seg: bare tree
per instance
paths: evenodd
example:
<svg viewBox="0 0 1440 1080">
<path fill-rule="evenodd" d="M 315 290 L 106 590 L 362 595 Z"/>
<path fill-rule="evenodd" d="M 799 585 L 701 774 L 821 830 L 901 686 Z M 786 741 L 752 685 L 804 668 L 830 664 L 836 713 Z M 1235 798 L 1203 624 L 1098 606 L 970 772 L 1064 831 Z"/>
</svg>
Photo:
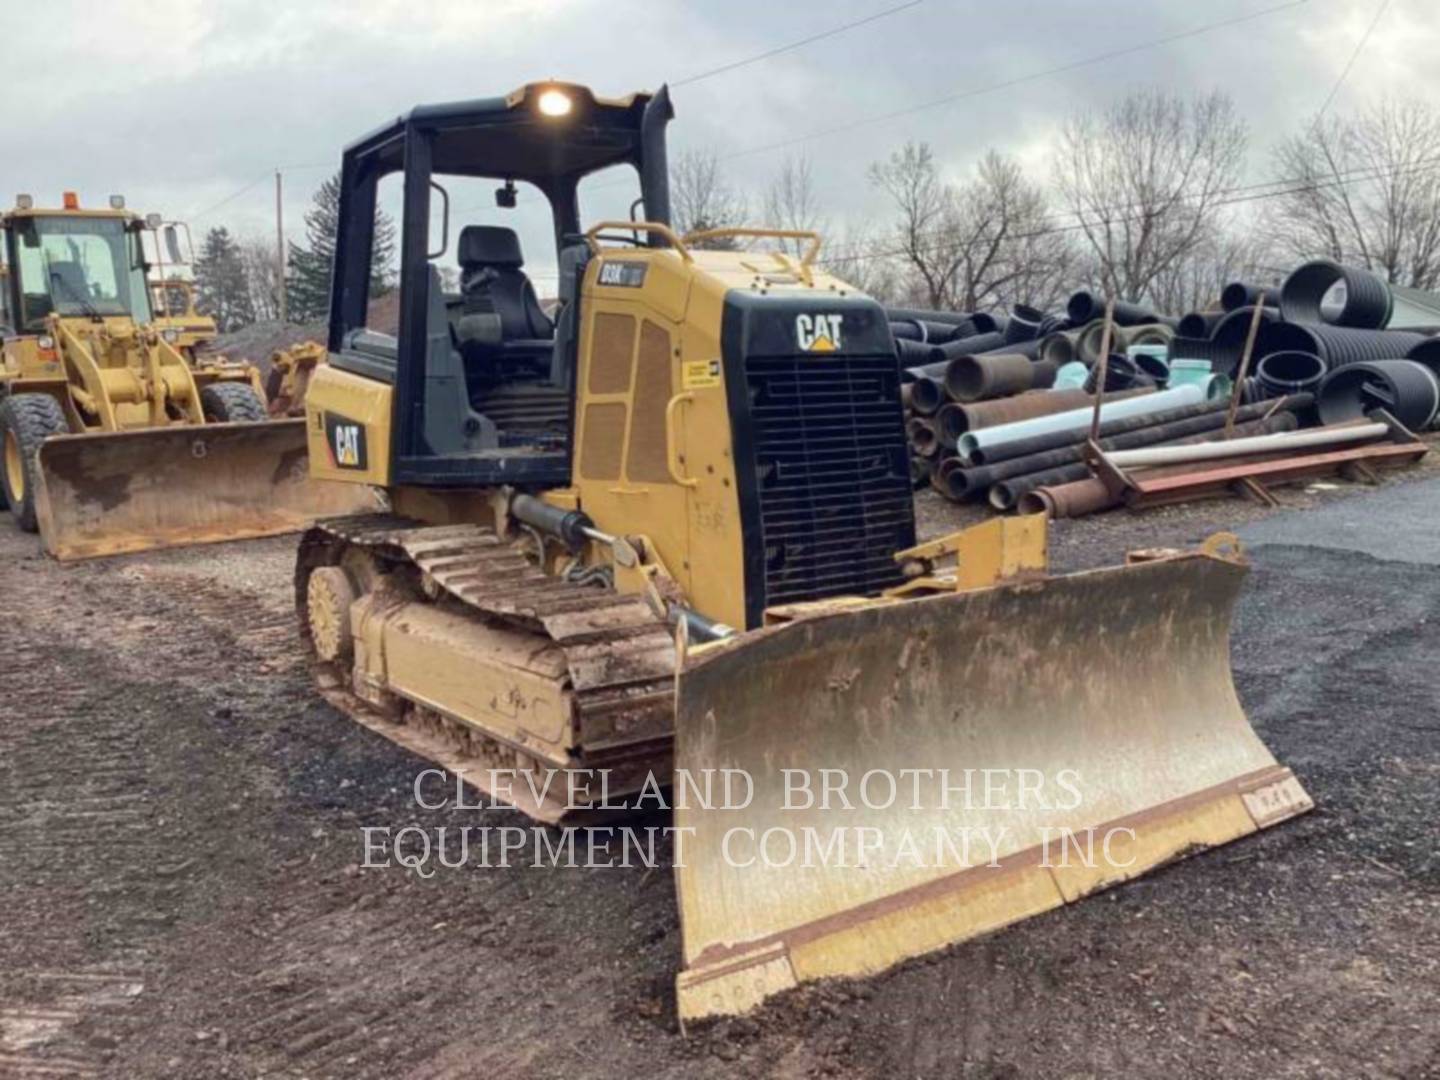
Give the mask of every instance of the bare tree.
<svg viewBox="0 0 1440 1080">
<path fill-rule="evenodd" d="M 1390 99 L 1356 116 L 1315 124 L 1279 145 L 1274 159 L 1291 192 L 1274 200 L 1273 223 L 1268 231 L 1277 245 L 1295 260 L 1323 256 L 1371 270 L 1393 283 L 1429 290 L 1440 286 L 1440 172 L 1434 160 L 1440 151 L 1440 111 L 1428 103 Z"/>
<path fill-rule="evenodd" d="M 725 179 L 715 153 L 690 150 L 679 155 L 672 170 L 671 179 L 672 216 L 676 230 L 682 235 L 709 229 L 742 225 L 747 213 L 745 199 Z M 710 241 L 707 246 L 734 248 L 733 241 Z"/>
<path fill-rule="evenodd" d="M 826 221 L 821 211 L 815 187 L 812 162 L 806 155 L 787 158 L 765 192 L 764 201 L 764 225 L 787 230 L 825 232 Z M 799 256 L 809 242 L 803 240 L 781 240 L 776 243 L 780 250 Z"/>
<path fill-rule="evenodd" d="M 868 225 L 851 223 L 831 242 L 821 249 L 819 263 L 824 270 L 855 287 L 859 291 L 883 303 L 901 305 L 911 298 L 906 293 L 904 278 L 905 267 L 887 249 L 890 240 L 876 234 Z"/>
<path fill-rule="evenodd" d="M 1276 280 L 1275 269 L 1266 266 L 1269 247 L 1256 233 L 1251 222 L 1243 221 L 1219 226 L 1176 261 L 1155 276 L 1147 296 L 1158 310 L 1174 313 L 1204 310 L 1215 306 L 1225 285 L 1238 280 L 1266 286 Z"/>
<path fill-rule="evenodd" d="M 1159 276 L 1172 272 L 1196 247 L 1213 240 L 1226 193 L 1240 177 L 1248 140 L 1247 127 L 1228 96 L 1216 93 L 1188 100 L 1156 90 L 1135 92 L 1101 114 L 1077 113 L 1063 126 L 1055 162 L 1056 186 L 1065 206 L 1077 219 L 1077 233 L 1094 261 L 1102 288 L 1130 299 L 1146 299 Z"/>
<path fill-rule="evenodd" d="M 241 241 L 239 247 L 241 260 L 245 268 L 251 304 L 258 321 L 278 321 L 280 317 L 280 276 L 275 243 L 271 239 L 252 237 Z"/>
<path fill-rule="evenodd" d="M 981 160 L 972 179 L 959 187 L 942 180 L 929 145 L 910 143 L 887 160 L 870 166 L 871 183 L 888 194 L 898 215 L 891 231 L 892 244 L 913 279 L 911 293 L 917 302 L 939 309 L 974 310 L 1017 302 L 1048 304 L 1063 286 L 1074 257 L 1066 237 L 1052 226 L 1044 191 L 1025 178 L 1019 164 L 992 151 Z"/>
</svg>

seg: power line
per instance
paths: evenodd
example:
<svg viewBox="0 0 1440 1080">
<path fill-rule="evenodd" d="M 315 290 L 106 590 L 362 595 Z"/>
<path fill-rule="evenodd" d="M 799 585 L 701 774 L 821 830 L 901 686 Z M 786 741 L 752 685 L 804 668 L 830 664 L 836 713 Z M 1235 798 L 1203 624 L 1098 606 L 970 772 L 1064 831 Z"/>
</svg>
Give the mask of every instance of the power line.
<svg viewBox="0 0 1440 1080">
<path fill-rule="evenodd" d="M 185 220 L 190 222 L 199 221 L 248 192 L 262 182 L 271 178 L 275 171 L 287 172 L 334 167 L 335 162 L 318 162 L 287 165 L 278 167 L 278 170 L 268 170 L 217 202 L 199 212 L 186 215 Z"/>
<path fill-rule="evenodd" d="M 254 179 L 204 210 L 198 213 L 194 213 L 187 216 L 186 220 L 191 222 L 200 220 L 246 193 L 261 183 L 271 178 L 272 172 L 267 170 Z"/>
<path fill-rule="evenodd" d="M 1314 124 L 1317 127 L 1348 77 L 1355 63 L 1371 37 L 1379 21 L 1392 0 L 1382 0 L 1371 21 L 1356 46 L 1317 114 Z"/>
<path fill-rule="evenodd" d="M 722 161 L 772 151 L 817 138 L 848 132 L 858 128 L 899 118 L 925 110 L 1024 84 L 1209 33 L 1216 30 L 1242 24 L 1302 6 L 1310 0 L 1288 0 L 1286 2 L 1243 15 L 1221 20 L 1117 49 L 1112 50 L 984 86 L 957 92 L 890 112 L 860 119 L 774 143 L 740 150 L 724 156 Z"/>
<path fill-rule="evenodd" d="M 672 87 L 688 85 L 788 52 L 874 22 L 915 7 L 925 0 L 906 0 L 908 1 L 859 19 L 768 50 L 750 57 L 729 63 L 680 79 L 669 82 Z"/>
</svg>

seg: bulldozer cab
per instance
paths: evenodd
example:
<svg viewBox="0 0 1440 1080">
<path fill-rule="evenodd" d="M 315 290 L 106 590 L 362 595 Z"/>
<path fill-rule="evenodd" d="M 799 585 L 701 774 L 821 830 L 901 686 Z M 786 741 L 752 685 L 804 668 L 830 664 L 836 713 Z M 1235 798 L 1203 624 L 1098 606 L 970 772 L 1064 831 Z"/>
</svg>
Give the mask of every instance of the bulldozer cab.
<svg viewBox="0 0 1440 1080">
<path fill-rule="evenodd" d="M 143 221 L 121 210 L 82 211 L 68 205 L 64 210 L 16 209 L 0 218 L 8 272 L 4 281 L 13 328 L 24 335 L 44 333 L 46 318 L 53 314 L 63 319 L 100 320 L 125 317 L 140 325 L 151 319 L 144 256 L 140 239 Z"/>
<path fill-rule="evenodd" d="M 531 84 L 505 97 L 419 108 L 351 145 L 344 151 L 328 346 L 333 366 L 393 386 L 389 445 L 351 448 L 331 437 L 354 461 L 388 453 L 390 483 L 426 487 L 484 487 L 498 484 L 565 485 L 571 478 L 571 395 L 576 364 L 575 298 L 589 252 L 582 235 L 578 189 L 586 177 L 619 166 L 638 184 L 643 220 L 668 222 L 669 206 L 664 131 L 672 112 L 666 91 L 606 100 L 575 84 Z M 493 201 L 504 212 L 523 200 L 547 207 L 550 227 L 541 261 L 554 257 L 558 306 L 553 315 L 541 306 L 515 228 L 477 221 L 489 207 L 469 204 L 456 193 L 480 182 L 499 185 Z M 400 187 L 399 312 L 394 334 L 375 326 L 371 302 L 380 265 L 374 230 L 380 191 L 388 176 Z"/>
</svg>

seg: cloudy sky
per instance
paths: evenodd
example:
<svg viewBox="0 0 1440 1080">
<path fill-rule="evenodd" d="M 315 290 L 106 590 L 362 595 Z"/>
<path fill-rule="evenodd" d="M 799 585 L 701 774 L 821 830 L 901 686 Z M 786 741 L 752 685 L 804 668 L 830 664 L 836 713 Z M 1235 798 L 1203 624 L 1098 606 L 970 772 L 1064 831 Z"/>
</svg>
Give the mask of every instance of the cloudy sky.
<svg viewBox="0 0 1440 1080">
<path fill-rule="evenodd" d="M 957 177 L 991 146 L 1009 151 L 1043 177 L 1048 148 L 1067 109 L 1104 106 L 1133 88 L 1160 85 L 1188 93 L 1226 88 L 1251 120 L 1251 182 L 1272 177 L 1267 146 L 1304 123 L 1326 99 L 1378 11 L 1380 19 L 1331 107 L 1343 114 L 1391 93 L 1440 100 L 1440 8 L 1432 1 L 1332 0 L 1155 0 L 1125 3 L 941 0 L 832 0 L 826 3 L 778 3 L 773 0 L 352 0 L 348 3 L 245 0 L 7 0 L 6 55 L 26 59 L 27 76 L 7 80 L 4 95 L 19 150 L 0 157 L 0 199 L 23 190 L 48 203 L 70 188 L 91 204 L 122 191 L 132 208 L 190 219 L 198 231 L 221 223 L 242 236 L 273 229 L 273 170 L 285 171 L 288 223 L 296 229 L 313 187 L 336 165 L 342 144 L 417 103 L 489 96 L 547 76 L 582 82 L 607 95 L 676 82 L 672 149 L 705 148 L 719 155 L 733 185 L 758 194 L 788 154 L 808 154 L 817 173 L 822 203 L 835 221 L 874 219 L 884 210 L 865 182 L 865 167 L 909 139 L 928 140 Z M 897 7 L 865 25 L 707 77 L 693 77 Z M 516 211 L 538 277 L 554 260 L 541 246 L 533 209 Z"/>
</svg>

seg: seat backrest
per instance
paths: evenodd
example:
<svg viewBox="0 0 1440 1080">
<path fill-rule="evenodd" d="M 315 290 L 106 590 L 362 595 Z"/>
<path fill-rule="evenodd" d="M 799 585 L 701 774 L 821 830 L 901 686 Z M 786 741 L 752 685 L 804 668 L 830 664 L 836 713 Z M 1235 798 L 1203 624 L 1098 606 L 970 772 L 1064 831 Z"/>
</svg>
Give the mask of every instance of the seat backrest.
<svg viewBox="0 0 1440 1080">
<path fill-rule="evenodd" d="M 494 313 L 499 316 L 502 336 L 504 340 L 547 339 L 553 336 L 554 326 L 539 305 L 532 285 L 522 269 L 523 259 L 518 239 L 514 231 L 504 227 L 471 225 L 461 230 L 458 243 L 458 259 L 461 269 L 461 287 L 466 315 Z"/>
<path fill-rule="evenodd" d="M 59 279 L 60 285 L 55 291 L 60 294 L 57 298 L 61 303 L 87 302 L 92 298 L 83 269 L 78 262 L 57 260 L 50 263 L 48 269 L 52 280 Z"/>
</svg>

